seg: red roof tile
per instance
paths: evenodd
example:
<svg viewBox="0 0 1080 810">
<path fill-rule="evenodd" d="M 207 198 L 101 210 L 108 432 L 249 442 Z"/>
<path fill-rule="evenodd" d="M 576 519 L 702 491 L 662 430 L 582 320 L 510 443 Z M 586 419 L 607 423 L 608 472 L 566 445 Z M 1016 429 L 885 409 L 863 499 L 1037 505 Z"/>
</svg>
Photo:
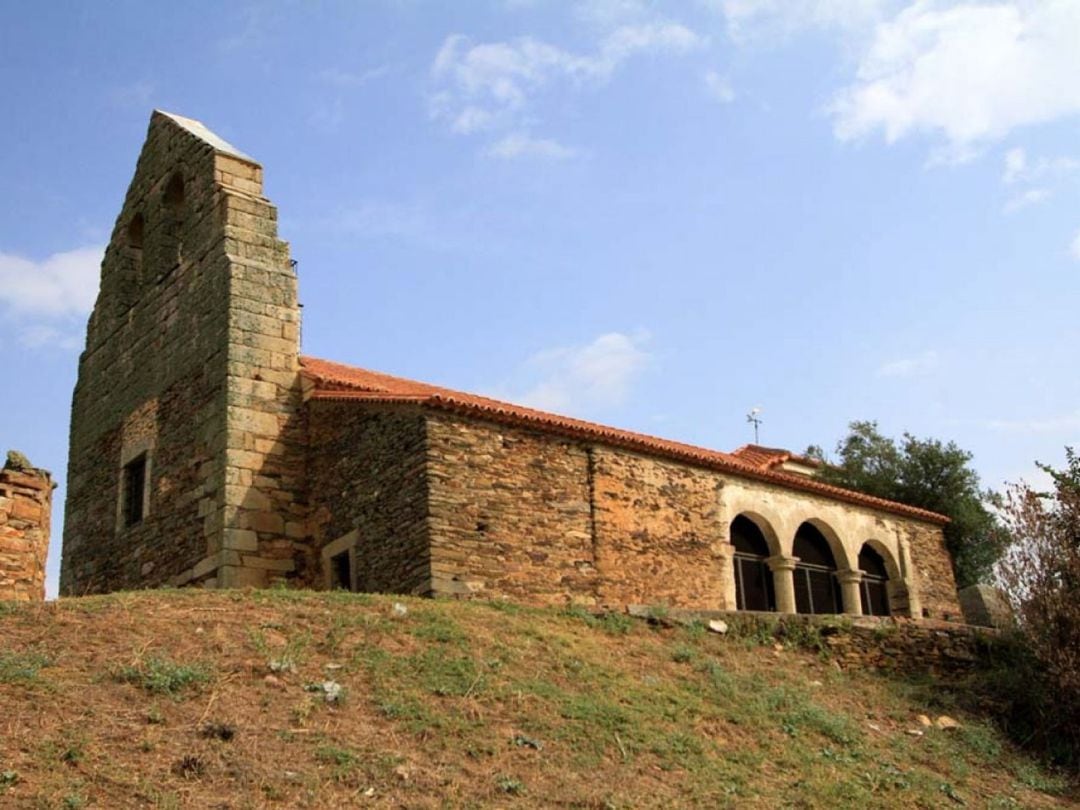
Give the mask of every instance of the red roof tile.
<svg viewBox="0 0 1080 810">
<path fill-rule="evenodd" d="M 768 470 L 781 468 L 786 461 L 805 466 L 816 468 L 823 465 L 819 460 L 784 449 L 766 447 L 754 444 L 748 444 L 737 449 L 731 454 L 738 458 L 762 469 Z"/>
<path fill-rule="evenodd" d="M 770 461 L 778 467 L 777 452 L 797 459 L 786 451 L 749 445 L 731 453 L 725 453 L 525 407 L 317 358 L 301 357 L 301 372 L 314 384 L 310 399 L 380 403 L 415 403 L 442 410 L 472 415 L 498 422 L 536 428 L 568 437 L 592 439 L 609 445 L 674 459 L 733 474 L 936 523 L 947 523 L 948 518 L 932 512 L 829 485 L 807 477 L 782 472 L 762 464 Z"/>
</svg>

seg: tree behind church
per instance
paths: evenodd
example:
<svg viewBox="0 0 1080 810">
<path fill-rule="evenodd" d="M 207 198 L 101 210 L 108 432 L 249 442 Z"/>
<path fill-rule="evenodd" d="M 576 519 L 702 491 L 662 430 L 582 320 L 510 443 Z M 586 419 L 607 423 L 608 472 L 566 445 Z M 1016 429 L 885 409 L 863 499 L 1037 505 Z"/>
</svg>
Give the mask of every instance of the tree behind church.
<svg viewBox="0 0 1080 810">
<path fill-rule="evenodd" d="M 837 444 L 836 455 L 819 473 L 819 478 L 825 482 L 943 514 L 951 519 L 944 531 L 946 543 L 951 556 L 958 587 L 989 581 L 994 564 L 998 560 L 1007 541 L 1007 532 L 989 508 L 997 499 L 993 493 L 980 491 L 979 476 L 970 465 L 972 456 L 952 442 L 944 443 L 935 439 L 921 439 L 905 432 L 899 443 L 881 434 L 873 421 L 850 422 L 848 435 Z M 812 446 L 806 454 L 825 460 L 821 448 Z"/>
<path fill-rule="evenodd" d="M 1021 637 L 1035 659 L 1034 666 L 1020 657 L 1014 663 L 1016 689 L 1009 690 L 1022 698 L 1012 698 L 1014 716 L 1020 724 L 1030 726 L 1030 736 L 1039 736 L 1057 760 L 1080 767 L 1080 458 L 1072 448 L 1066 448 L 1067 467 L 1059 471 L 1043 464 L 1038 465 L 1051 476 L 1052 490 L 1043 493 L 1023 482 L 1008 487 L 1001 510 L 1012 537 L 996 572 L 1015 609 Z"/>
</svg>

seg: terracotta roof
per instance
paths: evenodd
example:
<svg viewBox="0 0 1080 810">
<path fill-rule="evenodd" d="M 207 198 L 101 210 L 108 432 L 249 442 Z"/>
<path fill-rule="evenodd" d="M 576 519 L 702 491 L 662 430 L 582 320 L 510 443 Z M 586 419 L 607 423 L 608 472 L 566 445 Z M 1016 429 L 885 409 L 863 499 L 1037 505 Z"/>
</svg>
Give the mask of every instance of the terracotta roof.
<svg viewBox="0 0 1080 810">
<path fill-rule="evenodd" d="M 781 448 L 771 448 L 749 443 L 737 449 L 731 454 L 742 460 L 766 470 L 781 468 L 784 463 L 789 462 L 815 468 L 823 466 L 819 460 Z"/>
<path fill-rule="evenodd" d="M 937 523 L 947 523 L 948 518 L 933 512 L 829 485 L 808 477 L 787 473 L 761 466 L 762 456 L 752 454 L 746 446 L 735 453 L 725 453 L 525 407 L 317 358 L 301 357 L 301 372 L 312 383 L 309 399 L 377 403 L 413 403 L 452 412 L 467 414 L 502 423 L 536 428 L 568 437 L 592 439 L 608 445 L 675 459 L 696 465 L 856 504 Z M 759 448 L 776 453 L 771 448 Z"/>
</svg>

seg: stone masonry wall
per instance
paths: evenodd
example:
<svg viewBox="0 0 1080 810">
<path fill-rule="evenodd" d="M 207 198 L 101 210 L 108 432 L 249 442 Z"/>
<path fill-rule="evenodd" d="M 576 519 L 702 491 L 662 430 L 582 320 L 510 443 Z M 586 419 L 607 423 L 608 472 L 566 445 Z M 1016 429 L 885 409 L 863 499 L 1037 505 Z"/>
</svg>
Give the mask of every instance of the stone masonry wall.
<svg viewBox="0 0 1080 810">
<path fill-rule="evenodd" d="M 718 511 L 721 477 L 714 472 L 616 450 L 595 448 L 596 563 L 601 577 L 600 596 L 604 604 L 663 604 L 675 607 L 709 606 L 728 607 L 727 574 L 728 569 L 727 534 L 722 528 Z"/>
<path fill-rule="evenodd" d="M 892 671 L 931 673 L 937 675 L 967 672 L 979 665 L 988 643 L 997 635 L 998 631 L 937 621 L 915 621 L 905 618 L 844 616 L 689 610 L 673 609 L 658 617 L 650 606 L 634 605 L 627 608 L 629 614 L 641 619 L 670 626 L 701 624 L 718 619 L 727 625 L 726 635 L 735 638 L 774 638 L 778 641 L 813 646 L 821 645 L 821 653 L 843 668 L 870 668 Z"/>
<path fill-rule="evenodd" d="M 920 597 L 921 617 L 950 621 L 963 621 L 950 557 L 946 549 L 943 532 L 940 527 L 908 521 L 902 528 L 910 552 L 914 583 Z"/>
<path fill-rule="evenodd" d="M 216 179 L 221 189 L 224 230 L 223 246 L 229 269 L 227 368 L 224 449 L 224 489 L 220 510 L 208 519 L 209 556 L 202 566 L 217 565 L 217 584 L 223 587 L 264 586 L 276 580 L 301 576 L 295 567 L 310 551 L 306 535 L 305 468 L 307 432 L 299 366 L 300 313 L 296 275 L 286 243 L 277 238 L 277 210 L 262 194 L 262 170 L 259 166 L 218 154 L 215 165 Z"/>
<path fill-rule="evenodd" d="M 312 565 L 308 572 L 308 585 L 322 585 L 318 554 L 326 544 L 358 529 L 355 553 L 358 589 L 366 592 L 431 593 L 431 577 L 426 503 L 428 499 L 425 465 L 425 423 L 419 411 L 385 410 L 343 402 L 312 400 L 309 404 L 309 499 L 311 507 Z"/>
<path fill-rule="evenodd" d="M 428 428 L 433 589 L 436 595 L 472 595 L 489 598 L 502 597 L 533 603 L 595 603 L 596 583 L 591 523 L 589 451 L 578 444 L 540 433 L 437 414 L 428 417 Z"/>
<path fill-rule="evenodd" d="M 177 119 L 156 112 L 102 264 L 100 292 L 90 319 L 73 400 L 61 584 L 62 594 L 79 594 L 167 584 L 258 585 L 292 571 L 294 545 L 303 535 L 302 466 L 296 289 L 286 245 L 276 238 L 276 212 L 261 194 L 262 170 L 255 163 L 226 154 Z M 144 453 L 148 462 L 144 517 L 128 527 L 121 514 L 123 467 Z"/>
<path fill-rule="evenodd" d="M 0 601 L 39 601 L 44 599 L 45 568 L 49 542 L 52 491 L 54 486 L 49 473 L 24 464 L 18 454 L 10 453 L 7 464 L 0 470 Z"/>
<path fill-rule="evenodd" d="M 955 620 L 960 616 L 941 527 L 807 493 L 619 449 L 591 445 L 540 432 L 458 416 L 427 412 L 433 590 L 435 594 L 509 598 L 536 603 L 576 603 L 601 605 L 662 604 L 675 608 L 735 609 L 735 589 L 729 531 L 731 520 L 748 511 L 766 530 L 774 556 L 791 559 L 793 537 L 803 521 L 812 521 L 829 535 L 840 571 L 856 567 L 860 547 L 869 542 L 886 557 L 890 572 L 889 597 L 894 613 Z"/>
<path fill-rule="evenodd" d="M 67 595 L 162 584 L 206 555 L 201 501 L 223 474 L 218 461 L 223 430 L 226 323 L 221 310 L 228 293 L 228 278 L 220 251 L 216 187 L 213 181 L 214 151 L 164 121 L 154 121 L 103 262 L 100 291 L 89 324 L 73 402 L 61 589 Z M 145 451 L 148 457 L 149 504 L 142 522 L 125 528 L 119 516 L 123 465 Z M 183 201 L 177 206 L 166 203 L 166 191 L 174 176 L 183 182 Z"/>
<path fill-rule="evenodd" d="M 739 513 L 749 516 L 762 528 L 773 554 L 784 556 L 793 554 L 793 540 L 798 527 L 805 521 L 811 521 L 826 535 L 840 570 L 857 568 L 859 552 L 869 542 L 883 558 L 890 577 L 889 596 L 893 614 L 937 619 L 956 618 L 959 612 L 948 553 L 945 548 L 942 527 L 903 516 L 804 492 L 795 493 L 776 484 L 726 476 L 722 497 L 722 517 L 728 525 Z"/>
</svg>

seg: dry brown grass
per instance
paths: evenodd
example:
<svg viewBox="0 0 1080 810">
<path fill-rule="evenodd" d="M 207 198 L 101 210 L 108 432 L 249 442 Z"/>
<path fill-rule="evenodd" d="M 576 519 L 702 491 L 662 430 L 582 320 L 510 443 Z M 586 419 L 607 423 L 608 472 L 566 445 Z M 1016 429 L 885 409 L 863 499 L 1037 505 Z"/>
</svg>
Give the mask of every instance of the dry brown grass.
<svg viewBox="0 0 1080 810">
<path fill-rule="evenodd" d="M 909 736 L 917 714 L 934 712 L 935 684 L 840 669 L 816 654 L 683 629 L 514 606 L 278 591 L 219 593 L 187 591 L 113 595 L 17 608 L 0 603 L 0 806 L 17 808 L 570 807 L 1022 807 L 1070 806 L 1064 781 L 1016 751 L 981 717 L 959 713 L 962 730 Z M 345 689 L 343 701 L 330 704 L 313 686 L 331 678 Z M 395 614 L 394 602 L 407 606 L 406 616 Z"/>
</svg>

